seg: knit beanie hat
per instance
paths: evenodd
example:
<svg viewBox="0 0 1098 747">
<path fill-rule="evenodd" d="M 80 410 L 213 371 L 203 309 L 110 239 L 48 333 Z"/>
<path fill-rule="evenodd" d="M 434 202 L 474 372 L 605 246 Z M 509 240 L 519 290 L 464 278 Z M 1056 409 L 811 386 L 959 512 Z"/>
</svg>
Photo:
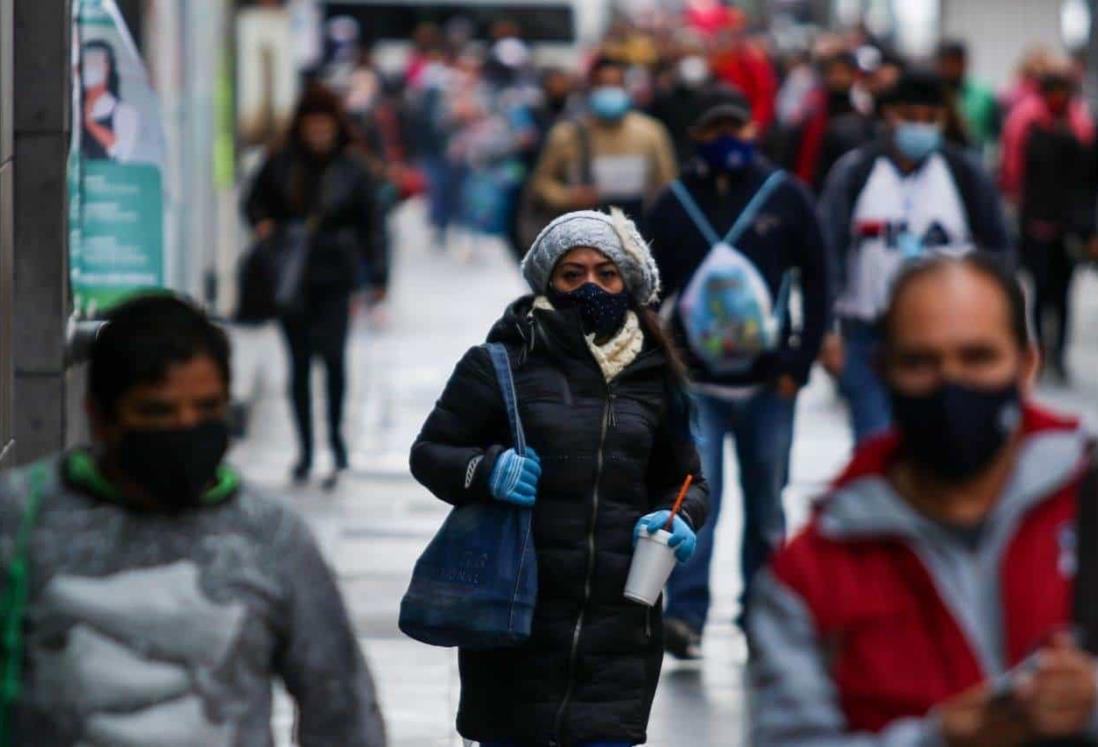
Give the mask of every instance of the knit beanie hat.
<svg viewBox="0 0 1098 747">
<path fill-rule="evenodd" d="M 522 263 L 522 272 L 534 294 L 542 295 L 548 290 L 553 271 L 563 256 L 573 249 L 587 247 L 598 250 L 615 263 L 622 274 L 626 289 L 641 307 L 657 302 L 660 290 L 659 272 L 649 247 L 634 224 L 618 208 L 612 208 L 609 214 L 588 210 L 568 213 L 554 220 L 537 237 Z"/>
</svg>

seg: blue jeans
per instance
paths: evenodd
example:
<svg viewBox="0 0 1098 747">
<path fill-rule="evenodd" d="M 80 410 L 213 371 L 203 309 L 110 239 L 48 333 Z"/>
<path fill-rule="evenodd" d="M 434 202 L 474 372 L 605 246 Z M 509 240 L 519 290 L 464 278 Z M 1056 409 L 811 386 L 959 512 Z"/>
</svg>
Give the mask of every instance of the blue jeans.
<svg viewBox="0 0 1098 747">
<path fill-rule="evenodd" d="M 730 434 L 734 437 L 744 504 L 744 519 L 741 552 L 743 591 L 741 598 L 741 626 L 752 579 L 784 537 L 785 519 L 781 498 L 788 481 L 796 401 L 785 398 L 768 388 L 742 400 L 730 401 L 703 395 L 696 397 L 698 412 L 698 443 L 703 472 L 709 484 L 710 511 L 706 524 L 698 534 L 697 550 L 691 560 L 676 569 L 668 584 L 666 617 L 684 621 L 700 632 L 704 628 L 710 605 L 710 567 L 714 545 L 714 534 L 720 515 L 723 491 L 723 457 L 725 437 Z"/>
<path fill-rule="evenodd" d="M 605 741 L 585 742 L 576 747 L 633 747 L 633 743 L 626 741 Z M 518 742 L 510 741 L 493 741 L 491 742 L 484 742 L 480 743 L 480 747 L 523 747 Z"/>
<path fill-rule="evenodd" d="M 861 443 L 888 430 L 891 425 L 891 406 L 888 391 L 877 372 L 877 358 L 880 350 L 881 340 L 879 331 L 869 324 L 856 322 L 844 324 L 843 333 L 845 348 L 845 365 L 839 380 L 839 391 L 848 403 L 855 443 Z"/>
<path fill-rule="evenodd" d="M 444 156 L 431 156 L 423 159 L 420 164 L 426 176 L 429 207 L 429 218 L 431 225 L 436 232 L 442 234 L 450 225 L 459 221 L 460 215 L 462 190 L 464 175 L 460 166 L 451 162 Z"/>
</svg>

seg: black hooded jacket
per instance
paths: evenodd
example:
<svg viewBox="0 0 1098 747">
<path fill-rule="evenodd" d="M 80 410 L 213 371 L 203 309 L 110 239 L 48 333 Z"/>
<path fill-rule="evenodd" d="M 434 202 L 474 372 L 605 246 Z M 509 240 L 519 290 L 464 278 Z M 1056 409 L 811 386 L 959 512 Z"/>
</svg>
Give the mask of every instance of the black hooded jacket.
<svg viewBox="0 0 1098 747">
<path fill-rule="evenodd" d="M 632 532 L 640 516 L 671 505 L 687 473 L 696 477 L 682 513 L 696 529 L 706 518 L 708 488 L 702 478 L 684 407 L 671 405 L 668 361 L 661 347 L 649 342 L 636 360 L 608 384 L 586 345 L 576 312 L 531 311 L 532 296 L 513 304 L 490 332 L 489 342 L 503 342 L 511 355 L 520 412 L 529 444 L 540 457 L 543 470 L 533 519 L 539 569 L 539 596 L 531 639 L 520 648 L 488 652 L 460 652 L 462 695 L 457 727 L 464 737 L 478 741 L 512 739 L 542 747 L 612 739 L 643 743 L 663 657 L 660 612 L 625 600 L 623 592 L 633 551 Z M 498 455 L 511 446 L 506 415 L 487 350 L 476 346 L 463 357 L 413 447 L 410 462 L 414 476 L 440 498 L 455 505 L 490 500 L 489 477 Z"/>
</svg>

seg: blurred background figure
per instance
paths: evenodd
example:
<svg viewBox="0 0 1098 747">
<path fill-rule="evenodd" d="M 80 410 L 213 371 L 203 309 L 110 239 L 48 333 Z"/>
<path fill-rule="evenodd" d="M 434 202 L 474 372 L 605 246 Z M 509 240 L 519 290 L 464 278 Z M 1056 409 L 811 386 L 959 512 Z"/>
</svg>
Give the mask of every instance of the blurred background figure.
<svg viewBox="0 0 1098 747">
<path fill-rule="evenodd" d="M 946 40 L 938 48 L 936 58 L 937 71 L 945 83 L 952 103 L 960 116 L 965 142 L 986 158 L 990 158 L 999 138 L 1002 126 L 1002 116 L 998 102 L 991 88 L 972 78 L 969 72 L 968 46 L 961 40 Z"/>
<path fill-rule="evenodd" d="M 694 146 L 689 130 L 701 115 L 707 98 L 713 88 L 713 78 L 708 59 L 700 49 L 689 49 L 679 59 L 669 66 L 669 85 L 667 89 L 656 93 L 648 112 L 665 126 L 671 138 L 679 164 L 684 165 L 694 157 Z"/>
<path fill-rule="evenodd" d="M 551 132 L 533 177 L 532 187 L 538 200 L 552 210 L 560 213 L 612 205 L 619 207 L 631 218 L 640 222 L 644 206 L 677 175 L 678 169 L 674 151 L 667 130 L 655 119 L 634 109 L 632 98 L 626 87 L 626 71 L 622 64 L 603 56 L 593 63 L 589 76 L 589 86 L 584 114 L 576 119 L 558 124 Z"/>
<path fill-rule="evenodd" d="M 1005 194 L 1016 205 L 1023 263 L 1034 283 L 1030 317 L 1049 372 L 1061 384 L 1069 381 L 1067 346 L 1070 329 L 1070 292 L 1077 259 L 1082 255 L 1080 249 L 1090 243 L 1095 234 L 1095 124 L 1088 107 L 1078 93 L 1078 84 L 1070 61 L 1061 57 L 1048 57 L 1038 89 L 1016 104 L 1004 128 L 1002 182 Z"/>
<path fill-rule="evenodd" d="M 433 233 L 433 245 L 440 250 L 446 248 L 448 231 L 457 222 L 463 174 L 450 158 L 449 151 L 452 136 L 450 102 L 451 93 L 458 82 L 459 74 L 454 65 L 454 59 L 445 46 L 437 29 L 429 26 L 420 28 L 416 37 L 425 47 L 417 46 L 416 53 L 409 61 L 407 76 L 409 83 L 409 99 L 412 122 L 413 148 L 425 177 L 429 204 L 429 219 Z"/>
<path fill-rule="evenodd" d="M 874 139 L 876 132 L 876 123 L 869 110 L 872 104 L 867 93 L 861 87 L 861 72 L 854 54 L 847 51 L 834 51 L 820 61 L 818 83 L 806 92 L 799 108 L 792 118 L 782 123 L 772 138 L 772 142 L 778 143 L 776 156 L 783 165 L 816 191 L 821 190 L 826 176 L 837 161 L 845 154 Z"/>
<path fill-rule="evenodd" d="M 333 487 L 337 475 L 348 467 L 348 453 L 342 432 L 346 383 L 346 350 L 350 319 L 350 300 L 365 265 L 366 285 L 384 288 L 388 270 L 380 236 L 375 199 L 376 186 L 366 163 L 356 148 L 355 137 L 341 102 L 332 91 L 315 84 L 302 97 L 284 140 L 273 147 L 250 187 L 243 210 L 258 239 L 283 245 L 280 250 L 304 255 L 299 285 L 300 302 L 280 320 L 292 368 L 290 390 L 300 453 L 292 473 L 295 481 L 305 481 L 312 470 L 314 455 L 311 377 L 312 362 L 319 358 L 326 369 L 328 437 L 336 471 L 326 483 Z"/>
<path fill-rule="evenodd" d="M 718 32 L 714 46 L 714 54 L 711 64 L 717 78 L 739 90 L 746 96 L 751 104 L 753 120 L 761 135 L 765 135 L 775 119 L 775 101 L 780 85 L 771 60 L 765 48 L 746 33 L 742 17 L 738 17 L 733 23 Z"/>
</svg>

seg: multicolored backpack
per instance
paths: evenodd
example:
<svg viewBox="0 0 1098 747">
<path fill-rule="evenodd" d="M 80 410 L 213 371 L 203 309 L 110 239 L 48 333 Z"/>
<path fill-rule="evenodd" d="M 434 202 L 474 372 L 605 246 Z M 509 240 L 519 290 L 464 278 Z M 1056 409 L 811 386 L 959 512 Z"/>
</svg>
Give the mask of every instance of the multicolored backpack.
<svg viewBox="0 0 1098 747">
<path fill-rule="evenodd" d="M 711 250 L 686 287 L 678 301 L 678 311 L 689 346 L 698 358 L 713 372 L 719 374 L 741 373 L 750 369 L 761 354 L 776 349 L 780 343 L 782 327 L 787 317 L 793 276 L 791 271 L 784 275 L 777 298 L 773 298 L 766 280 L 753 262 L 734 246 L 751 226 L 768 199 L 786 181 L 786 173 L 779 171 L 769 177 L 752 199 L 723 239 L 719 236 L 684 185 L 677 180 L 670 187 L 693 222 L 710 243 Z"/>
</svg>

